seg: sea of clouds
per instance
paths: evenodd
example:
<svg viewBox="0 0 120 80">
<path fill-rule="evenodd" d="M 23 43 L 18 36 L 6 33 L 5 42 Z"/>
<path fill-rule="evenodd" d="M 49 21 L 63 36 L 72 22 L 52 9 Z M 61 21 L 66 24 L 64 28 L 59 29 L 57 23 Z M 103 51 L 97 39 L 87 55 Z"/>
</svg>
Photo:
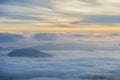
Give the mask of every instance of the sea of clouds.
<svg viewBox="0 0 120 80">
<path fill-rule="evenodd" d="M 68 33 L 64 34 L 46 33 L 37 33 L 32 35 L 28 35 L 31 37 L 23 36 L 23 34 L 22 34 L 0 33 L 0 80 L 120 80 L 120 53 L 120 40 L 119 35 L 120 37 L 120 33 Z M 22 48 L 26 47 L 32 47 L 41 51 L 45 52 L 54 56 L 55 57 L 49 58 L 28 58 L 26 57 L 22 58 L 12 57 L 8 57 L 7 54 L 10 51 L 21 48 Z"/>
<path fill-rule="evenodd" d="M 6 55 L 1 55 L 0 58 L 0 80 L 119 80 L 120 78 L 120 64 L 119 51 L 111 51 L 113 52 L 107 51 L 95 51 L 91 52 L 75 50 L 58 50 L 54 51 L 53 50 L 49 51 L 45 51 L 43 52 L 47 52 L 55 56 L 51 58 L 25 58 L 9 57 Z"/>
</svg>

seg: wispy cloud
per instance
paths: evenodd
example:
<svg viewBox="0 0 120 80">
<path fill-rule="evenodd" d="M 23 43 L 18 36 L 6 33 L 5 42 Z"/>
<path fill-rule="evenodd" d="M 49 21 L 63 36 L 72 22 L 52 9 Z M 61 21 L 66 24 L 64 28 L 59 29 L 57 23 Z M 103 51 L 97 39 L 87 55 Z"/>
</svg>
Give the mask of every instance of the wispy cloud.
<svg viewBox="0 0 120 80">
<path fill-rule="evenodd" d="M 21 25 L 24 26 L 24 23 L 28 24 L 34 27 L 35 26 L 39 26 L 41 29 L 42 25 L 52 25 L 58 27 L 70 27 L 77 26 L 74 24 L 70 24 L 73 23 L 79 23 L 79 27 L 80 27 L 84 24 L 85 25 L 91 24 L 94 25 L 96 24 L 101 25 L 99 24 L 105 25 L 103 24 L 112 25 L 119 25 L 120 20 L 119 19 L 120 13 L 119 9 L 120 1 L 118 0 L 113 0 L 115 1 L 109 0 L 102 1 L 100 0 L 90 0 L 92 1 L 84 0 L 70 0 L 72 1 L 66 0 L 35 0 L 37 1 L 31 0 L 20 0 L 22 1 L 14 0 L 9 0 L 5 1 L 1 0 L 0 9 L 1 9 L 0 13 L 1 19 L 3 19 L 0 23 L 3 24 L 14 24 L 20 26 L 19 24 L 23 24 Z M 16 23 L 16 19 L 18 21 L 19 19 L 19 23 Z M 6 21 L 3 20 L 6 19 Z M 7 22 L 8 21 L 10 22 Z"/>
<path fill-rule="evenodd" d="M 120 16 L 114 16 L 110 15 L 112 16 L 104 15 L 93 15 L 89 16 L 86 16 L 84 20 L 80 21 L 82 20 L 78 21 L 72 22 L 72 24 L 77 24 L 82 25 L 80 24 L 88 25 L 92 24 L 93 26 L 93 24 L 100 25 L 110 25 L 108 26 L 115 25 L 119 25 L 120 21 Z"/>
</svg>

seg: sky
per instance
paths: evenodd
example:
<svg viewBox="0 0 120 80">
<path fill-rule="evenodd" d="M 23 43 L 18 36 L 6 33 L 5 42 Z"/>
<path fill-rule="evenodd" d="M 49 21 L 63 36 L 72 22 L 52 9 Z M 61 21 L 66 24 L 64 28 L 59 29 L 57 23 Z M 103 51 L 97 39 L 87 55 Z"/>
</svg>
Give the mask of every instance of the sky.
<svg viewBox="0 0 120 80">
<path fill-rule="evenodd" d="M 72 32 L 70 33 L 87 32 L 100 32 L 98 31 L 107 32 L 119 32 L 120 30 L 120 1 L 118 0 L 107 0 L 101 1 L 103 0 L 0 0 L 0 32 L 17 32 L 15 33 L 24 32 L 48 32 L 61 33 Z"/>
<path fill-rule="evenodd" d="M 58 50 L 67 49 L 78 49 L 88 51 L 101 50 L 105 50 L 109 51 L 113 50 L 119 50 L 120 48 L 120 0 L 103 0 L 105 1 L 99 0 L 0 0 L 0 50 L 5 50 L 9 48 L 11 49 L 24 47 L 34 47 L 40 49 L 55 49 L 53 50 L 60 49 Z"/>
</svg>

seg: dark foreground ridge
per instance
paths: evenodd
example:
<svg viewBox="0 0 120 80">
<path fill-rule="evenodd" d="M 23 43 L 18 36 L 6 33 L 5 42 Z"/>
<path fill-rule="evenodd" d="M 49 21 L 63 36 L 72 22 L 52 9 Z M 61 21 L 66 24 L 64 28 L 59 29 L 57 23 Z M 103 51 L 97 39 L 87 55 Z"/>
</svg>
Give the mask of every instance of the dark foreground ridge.
<svg viewBox="0 0 120 80">
<path fill-rule="evenodd" d="M 24 49 L 13 50 L 12 52 L 8 53 L 8 56 L 13 57 L 51 57 L 53 56 L 47 53 L 45 53 L 33 48 L 22 48 Z"/>
</svg>

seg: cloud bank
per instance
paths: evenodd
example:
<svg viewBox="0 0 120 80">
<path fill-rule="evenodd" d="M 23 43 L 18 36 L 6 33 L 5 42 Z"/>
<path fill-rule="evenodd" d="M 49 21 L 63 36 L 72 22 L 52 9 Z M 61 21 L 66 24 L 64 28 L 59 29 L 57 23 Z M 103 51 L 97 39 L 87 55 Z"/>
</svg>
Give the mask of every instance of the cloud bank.
<svg viewBox="0 0 120 80">
<path fill-rule="evenodd" d="M 38 40 L 45 40 L 49 41 L 59 39 L 60 35 L 61 34 L 48 33 L 38 33 L 34 34 L 32 38 Z"/>
<path fill-rule="evenodd" d="M 18 34 L 5 33 L 0 33 L 0 43 L 15 42 L 16 42 L 23 38 L 23 36 Z"/>
<path fill-rule="evenodd" d="M 101 76 L 105 77 L 105 79 L 113 78 L 113 80 L 117 78 L 119 78 L 119 65 L 120 60 L 116 58 L 110 58 L 96 57 L 98 58 L 92 57 L 94 58 L 84 56 L 81 58 L 75 58 L 69 59 L 66 55 L 66 58 L 64 57 L 64 59 L 55 58 L 52 59 L 48 58 L 44 59 L 36 58 L 13 58 L 5 56 L 0 56 L 0 73 L 1 71 L 0 78 L 2 79 L 6 79 L 23 80 L 76 80 L 93 80 L 95 76 L 99 78 Z M 83 54 L 85 53 L 80 53 Z"/>
<path fill-rule="evenodd" d="M 0 33 L 0 39 L 1 37 L 0 41 L 1 45 L 0 43 L 1 48 L 0 49 L 1 51 L 6 50 L 12 50 L 18 48 L 26 48 L 31 47 L 36 48 L 42 50 L 75 50 L 92 51 L 99 50 L 112 51 L 119 50 L 120 48 L 120 37 L 119 39 L 120 34 L 116 32 L 111 33 L 109 32 L 110 33 L 104 32 L 105 33 L 98 32 L 94 33 L 90 32 L 88 33 L 84 33 L 80 32 L 82 33 L 67 33 L 63 34 L 57 33 L 36 33 L 32 34 L 26 33 L 29 34 L 28 36 L 23 33 L 24 34 L 18 34 L 4 33 Z"/>
</svg>

